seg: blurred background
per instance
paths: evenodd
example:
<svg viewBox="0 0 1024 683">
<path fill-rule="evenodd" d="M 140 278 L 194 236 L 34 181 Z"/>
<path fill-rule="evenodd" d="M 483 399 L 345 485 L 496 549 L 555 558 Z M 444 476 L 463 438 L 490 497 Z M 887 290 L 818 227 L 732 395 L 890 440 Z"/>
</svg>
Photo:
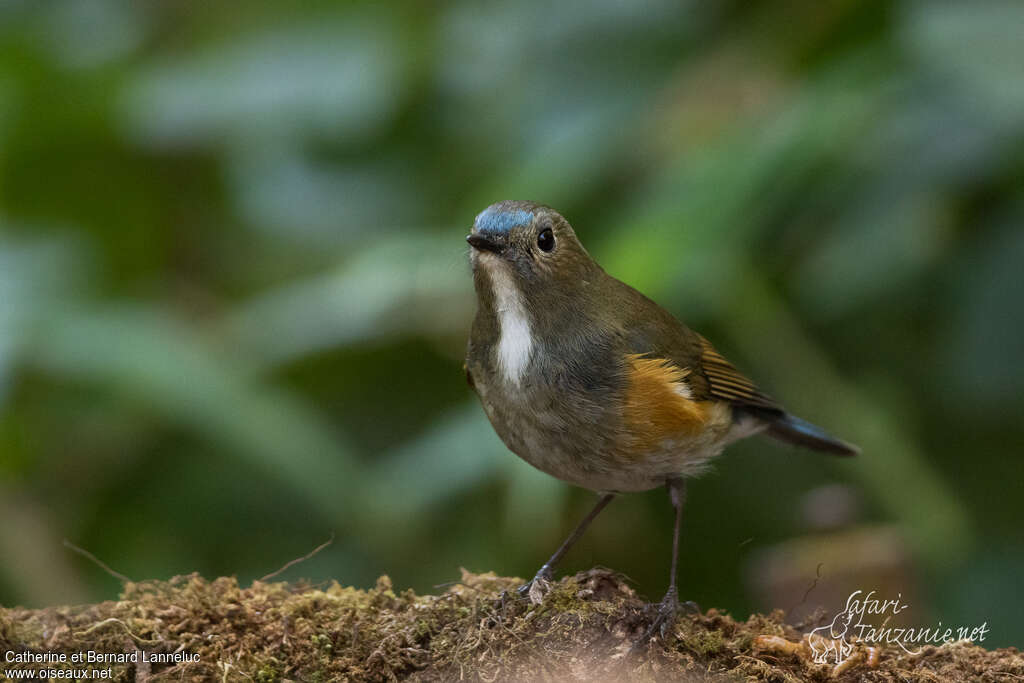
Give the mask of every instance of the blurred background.
<svg viewBox="0 0 1024 683">
<path fill-rule="evenodd" d="M 560 209 L 601 264 L 687 321 L 795 412 L 862 446 L 858 460 L 829 459 L 759 439 L 739 444 L 690 490 L 682 544 L 681 596 L 743 616 L 753 610 L 840 611 L 852 588 L 904 596 L 910 623 L 989 624 L 988 646 L 1021 645 L 1022 503 L 1024 427 L 1024 181 L 1024 5 L 851 1 L 567 3 L 245 3 L 7 0 L 0 3 L 0 558 L 0 604 L 37 606 L 115 598 L 119 583 L 61 543 L 67 538 L 136 580 L 191 572 L 256 580 L 335 535 L 332 546 L 280 577 L 370 586 L 380 573 L 424 593 L 470 569 L 529 577 L 593 503 L 594 496 L 539 474 L 503 448 L 466 384 L 460 367 L 474 302 L 464 240 L 476 212 L 500 198 L 533 199 Z M 640 593 L 658 600 L 666 587 L 672 513 L 663 490 L 619 498 L 567 558 L 564 572 L 603 564 L 628 574 Z"/>
</svg>

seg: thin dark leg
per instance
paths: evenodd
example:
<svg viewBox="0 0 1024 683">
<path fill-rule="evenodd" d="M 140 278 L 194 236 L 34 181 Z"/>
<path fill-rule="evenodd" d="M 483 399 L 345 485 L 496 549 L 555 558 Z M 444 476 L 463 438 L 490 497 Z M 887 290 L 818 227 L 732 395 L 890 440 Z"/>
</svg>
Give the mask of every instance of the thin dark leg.
<svg viewBox="0 0 1024 683">
<path fill-rule="evenodd" d="M 529 593 L 532 585 L 539 580 L 552 581 L 554 569 L 568 551 L 583 535 L 591 523 L 597 516 L 611 501 L 616 495 L 610 493 L 602 496 L 591 511 L 578 525 L 575 529 L 537 573 L 534 579 L 519 589 L 520 594 Z"/>
<path fill-rule="evenodd" d="M 675 512 L 670 579 L 668 592 L 673 595 L 677 595 L 677 573 L 679 549 L 679 543 L 683 505 L 685 501 L 686 491 L 685 481 L 680 478 L 668 480 L 667 487 L 671 503 Z"/>
<path fill-rule="evenodd" d="M 682 512 L 686 490 L 685 481 L 680 478 L 673 478 L 666 482 L 670 500 L 675 512 L 670 579 L 668 590 L 658 606 L 656 617 L 644 636 L 634 646 L 633 651 L 637 650 L 650 640 L 659 630 L 664 638 L 674 625 L 675 619 L 679 606 L 678 599 L 677 576 L 680 528 L 681 530 Z"/>
</svg>

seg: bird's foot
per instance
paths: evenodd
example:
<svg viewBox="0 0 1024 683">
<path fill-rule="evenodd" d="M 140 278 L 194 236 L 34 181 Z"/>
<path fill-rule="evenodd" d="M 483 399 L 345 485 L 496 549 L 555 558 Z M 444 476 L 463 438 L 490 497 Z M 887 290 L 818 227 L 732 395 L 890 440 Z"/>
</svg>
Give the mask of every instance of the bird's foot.
<svg viewBox="0 0 1024 683">
<path fill-rule="evenodd" d="M 677 617 L 680 613 L 688 613 L 692 614 L 699 613 L 699 607 L 694 601 L 679 602 L 677 589 L 672 585 L 667 592 L 661 602 L 656 605 L 651 605 L 655 610 L 654 620 L 641 638 L 635 642 L 631 652 L 637 652 L 648 644 L 653 637 L 660 636 L 663 641 L 668 639 L 674 628 Z"/>
<path fill-rule="evenodd" d="M 680 608 L 677 590 L 675 587 L 671 587 L 662 600 L 657 606 L 655 617 L 647 631 L 641 640 L 642 644 L 647 642 L 656 635 L 660 635 L 664 640 L 669 635 L 675 624 L 676 615 Z"/>
<path fill-rule="evenodd" d="M 549 565 L 545 564 L 537 573 L 532 580 L 517 589 L 517 594 L 521 597 L 529 599 L 530 603 L 535 605 L 541 603 L 544 597 L 550 590 L 553 577 L 553 570 Z"/>
<path fill-rule="evenodd" d="M 545 596 L 550 590 L 553 577 L 553 569 L 545 564 L 537 573 L 533 579 L 519 587 L 511 594 L 507 591 L 502 591 L 494 607 L 501 610 L 503 615 L 509 598 L 522 599 L 528 599 L 532 605 L 540 604 Z"/>
</svg>

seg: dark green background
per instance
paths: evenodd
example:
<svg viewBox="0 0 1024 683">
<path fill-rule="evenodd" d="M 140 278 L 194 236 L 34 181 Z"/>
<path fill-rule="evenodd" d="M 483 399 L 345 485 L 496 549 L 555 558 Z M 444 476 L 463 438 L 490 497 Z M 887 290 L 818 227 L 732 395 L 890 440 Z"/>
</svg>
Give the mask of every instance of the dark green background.
<svg viewBox="0 0 1024 683">
<path fill-rule="evenodd" d="M 192 572 L 257 579 L 335 535 L 333 546 L 283 576 L 369 586 L 381 572 L 421 592 L 457 578 L 459 566 L 529 576 L 591 504 L 593 495 L 548 479 L 504 450 L 465 384 L 460 361 L 474 303 L 463 238 L 478 210 L 499 199 L 535 199 L 559 208 L 606 270 L 649 294 L 713 340 L 733 361 L 794 410 L 864 447 L 862 458 L 838 462 L 757 439 L 734 446 L 713 473 L 692 484 L 683 542 L 682 594 L 738 614 L 789 604 L 757 589 L 767 556 L 798 540 L 836 549 L 819 562 L 823 580 L 847 570 L 868 583 L 854 554 L 807 499 L 860 501 L 842 523 L 890 542 L 877 552 L 896 569 L 891 589 L 913 594 L 913 623 L 990 624 L 989 645 L 1022 644 L 1020 577 L 1024 567 L 1021 521 L 1024 366 L 1024 190 L 1024 7 L 1019 3 L 749 2 L 437 3 L 25 2 L 0 5 L 0 603 L 37 605 L 113 598 L 118 582 L 60 544 L 67 537 L 136 580 Z M 641 593 L 657 599 L 666 583 L 671 513 L 662 491 L 617 500 L 567 560 L 567 571 L 599 563 L 628 573 Z M 790 578 L 809 587 L 815 575 L 803 568 Z"/>
</svg>

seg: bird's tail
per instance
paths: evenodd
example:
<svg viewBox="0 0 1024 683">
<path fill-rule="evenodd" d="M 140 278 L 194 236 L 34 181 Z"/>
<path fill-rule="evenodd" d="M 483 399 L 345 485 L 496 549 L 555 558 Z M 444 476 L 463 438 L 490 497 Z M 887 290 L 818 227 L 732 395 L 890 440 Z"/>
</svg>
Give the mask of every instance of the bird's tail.
<svg viewBox="0 0 1024 683">
<path fill-rule="evenodd" d="M 766 434 L 780 440 L 803 447 L 822 452 L 843 456 L 852 456 L 861 453 L 859 448 L 832 436 L 819 427 L 813 424 L 784 412 L 781 416 L 767 420 L 768 426 Z"/>
</svg>

